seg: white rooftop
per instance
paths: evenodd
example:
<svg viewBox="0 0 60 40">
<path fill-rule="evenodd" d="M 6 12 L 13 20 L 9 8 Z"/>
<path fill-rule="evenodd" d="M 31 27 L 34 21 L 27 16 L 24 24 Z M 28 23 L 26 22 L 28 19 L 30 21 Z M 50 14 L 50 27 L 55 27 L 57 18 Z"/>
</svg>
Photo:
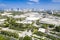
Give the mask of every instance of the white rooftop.
<svg viewBox="0 0 60 40">
<path fill-rule="evenodd" d="M 59 24 L 60 26 L 60 21 L 57 20 L 57 21 L 54 19 L 47 18 L 43 18 L 39 21 L 42 23 L 53 24 L 58 26 Z"/>
<path fill-rule="evenodd" d="M 27 30 L 21 33 L 19 33 L 20 38 L 21 37 L 25 37 L 26 35 L 31 36 L 32 34 L 31 30 L 30 29 L 27 33 Z"/>
<path fill-rule="evenodd" d="M 32 21 L 37 20 L 40 18 L 38 17 L 27 17 L 26 20 L 32 20 L 30 21 L 34 20 Z"/>
<path fill-rule="evenodd" d="M 27 17 L 24 15 L 17 15 L 13 16 L 13 18 L 18 18 Z"/>
<path fill-rule="evenodd" d="M 0 19 L 0 22 L 7 20 L 5 19 Z"/>
<path fill-rule="evenodd" d="M 7 15 L 13 14 L 11 13 L 3 12 L 5 13 L 1 14 L 2 16 Z"/>
<path fill-rule="evenodd" d="M 39 30 L 37 31 L 45 32 L 45 29 L 43 28 L 39 28 Z"/>
<path fill-rule="evenodd" d="M 23 20 L 25 21 L 16 21 L 16 23 L 20 23 L 27 24 L 31 24 L 32 22 L 33 21 L 29 21 Z"/>
</svg>

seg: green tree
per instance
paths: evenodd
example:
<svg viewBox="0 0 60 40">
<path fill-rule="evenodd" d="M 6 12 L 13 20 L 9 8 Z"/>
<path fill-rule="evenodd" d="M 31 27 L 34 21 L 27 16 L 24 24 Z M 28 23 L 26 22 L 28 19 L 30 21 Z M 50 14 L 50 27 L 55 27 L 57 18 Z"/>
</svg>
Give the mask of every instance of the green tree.
<svg viewBox="0 0 60 40">
<path fill-rule="evenodd" d="M 42 28 L 43 28 L 47 29 L 49 25 L 47 24 L 42 24 Z"/>
<path fill-rule="evenodd" d="M 9 27 L 16 26 L 16 20 L 13 18 L 9 18 L 8 16 L 6 21 L 5 19 L 4 26 L 5 27 Z"/>
<path fill-rule="evenodd" d="M 32 38 L 28 36 L 26 36 L 22 39 L 25 40 L 32 40 Z"/>
<path fill-rule="evenodd" d="M 59 27 L 55 27 L 55 31 L 60 32 L 60 25 Z"/>
<path fill-rule="evenodd" d="M 20 37 L 19 40 L 23 40 L 23 37 Z"/>
<path fill-rule="evenodd" d="M 38 19 L 36 22 L 37 25 L 40 25 L 40 23 Z"/>
</svg>

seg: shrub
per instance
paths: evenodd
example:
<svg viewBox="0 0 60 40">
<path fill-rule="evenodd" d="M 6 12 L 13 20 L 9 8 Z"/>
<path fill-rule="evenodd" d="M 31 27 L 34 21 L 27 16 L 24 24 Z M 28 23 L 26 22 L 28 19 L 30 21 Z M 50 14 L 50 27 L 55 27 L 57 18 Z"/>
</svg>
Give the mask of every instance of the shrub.
<svg viewBox="0 0 60 40">
<path fill-rule="evenodd" d="M 20 36 L 18 34 L 14 32 L 15 33 L 6 31 L 1 31 L 1 34 L 6 35 L 11 37 L 11 36 L 15 38 L 18 38 Z"/>
</svg>

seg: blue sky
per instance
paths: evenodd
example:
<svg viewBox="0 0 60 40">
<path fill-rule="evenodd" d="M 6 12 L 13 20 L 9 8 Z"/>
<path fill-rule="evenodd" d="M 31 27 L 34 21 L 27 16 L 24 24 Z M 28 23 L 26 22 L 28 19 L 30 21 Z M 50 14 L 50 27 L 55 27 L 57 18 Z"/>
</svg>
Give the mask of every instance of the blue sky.
<svg viewBox="0 0 60 40">
<path fill-rule="evenodd" d="M 44 8 L 45 9 L 60 9 L 60 0 L 0 0 L 0 8 L 31 8 L 40 9 Z"/>
</svg>

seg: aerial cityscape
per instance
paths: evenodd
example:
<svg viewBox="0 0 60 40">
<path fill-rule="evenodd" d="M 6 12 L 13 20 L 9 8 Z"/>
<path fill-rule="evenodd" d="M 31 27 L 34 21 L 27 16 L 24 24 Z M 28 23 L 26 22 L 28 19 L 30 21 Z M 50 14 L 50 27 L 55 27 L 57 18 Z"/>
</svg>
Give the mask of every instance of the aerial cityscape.
<svg viewBox="0 0 60 40">
<path fill-rule="evenodd" d="M 0 40 L 60 40 L 60 0 L 0 0 Z"/>
</svg>

